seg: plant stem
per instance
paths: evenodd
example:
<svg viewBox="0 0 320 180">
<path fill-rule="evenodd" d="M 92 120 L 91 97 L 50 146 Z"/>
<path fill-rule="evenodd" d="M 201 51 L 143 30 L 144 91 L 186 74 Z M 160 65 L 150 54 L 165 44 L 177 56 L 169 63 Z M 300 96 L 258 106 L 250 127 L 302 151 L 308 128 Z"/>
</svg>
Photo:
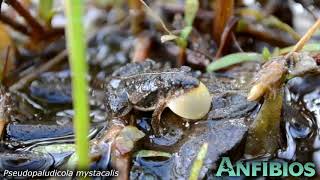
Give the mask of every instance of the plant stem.
<svg viewBox="0 0 320 180">
<path fill-rule="evenodd" d="M 15 30 L 21 33 L 26 35 L 30 35 L 30 33 L 27 28 L 27 27 L 22 24 L 17 22 L 7 15 L 2 12 L 0 15 L 0 21 L 8 25 Z"/>
<path fill-rule="evenodd" d="M 32 16 L 28 10 L 23 7 L 23 5 L 21 5 L 19 1 L 15 0 L 6 0 L 5 2 L 9 5 L 13 7 L 26 21 L 31 27 L 33 31 L 32 32 L 36 37 L 43 33 L 45 32 L 45 31 L 41 24 Z"/>
<path fill-rule="evenodd" d="M 179 52 L 178 56 L 177 67 L 180 67 L 184 65 L 186 60 L 186 48 L 184 47 L 179 47 Z"/>
<path fill-rule="evenodd" d="M 44 64 L 36 68 L 34 72 L 33 70 L 32 73 L 28 74 L 22 78 L 17 82 L 11 86 L 10 86 L 9 90 L 12 91 L 16 91 L 21 89 L 26 86 L 26 84 L 37 78 L 40 74 L 49 70 L 52 68 L 65 60 L 67 56 L 67 50 L 63 50 L 56 56 Z M 13 78 L 9 76 L 6 80 L 13 79 Z"/>
<path fill-rule="evenodd" d="M 230 18 L 223 31 L 221 36 L 220 43 L 219 47 L 216 53 L 215 58 L 219 58 L 223 53 L 226 48 L 229 47 L 231 42 L 230 41 L 232 37 L 232 31 L 235 29 L 239 19 L 234 17 L 232 18 Z"/>
<path fill-rule="evenodd" d="M 229 19 L 233 14 L 234 6 L 234 0 L 215 0 L 214 3 L 215 14 L 214 18 L 213 27 L 213 37 L 215 41 L 219 44 L 220 44 L 220 39 L 226 25 Z"/>
<path fill-rule="evenodd" d="M 154 12 L 144 1 L 145 0 L 139 0 L 144 6 L 150 14 L 154 18 L 159 21 L 159 22 L 164 30 L 169 34 L 171 35 L 172 34 L 171 32 L 167 27 L 164 22 L 161 18 L 160 16 L 155 13 Z"/>
<path fill-rule="evenodd" d="M 320 28 L 320 17 L 314 24 L 307 32 L 298 42 L 294 47 L 291 52 L 295 52 L 300 51 L 309 40 L 315 32 L 316 30 Z"/>
<path fill-rule="evenodd" d="M 67 26 L 67 41 L 69 53 L 69 58 L 72 75 L 72 88 L 73 106 L 75 111 L 74 122 L 76 141 L 76 151 L 78 158 L 78 168 L 81 170 L 87 170 L 90 162 L 89 157 L 89 143 L 88 139 L 89 125 L 89 118 L 88 114 L 89 110 L 88 101 L 88 83 L 86 79 L 87 73 L 86 55 L 85 36 L 82 18 L 83 18 L 84 6 L 84 0 L 79 0 L 77 1 L 65 1 L 66 5 Z"/>
</svg>

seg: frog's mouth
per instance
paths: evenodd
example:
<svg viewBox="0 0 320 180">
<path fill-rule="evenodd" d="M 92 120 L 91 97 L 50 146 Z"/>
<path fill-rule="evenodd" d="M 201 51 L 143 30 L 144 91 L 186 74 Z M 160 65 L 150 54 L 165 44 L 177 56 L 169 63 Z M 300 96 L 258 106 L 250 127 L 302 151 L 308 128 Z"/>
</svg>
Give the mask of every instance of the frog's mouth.
<svg viewBox="0 0 320 180">
<path fill-rule="evenodd" d="M 202 82 L 200 82 L 198 87 L 191 89 L 180 95 L 168 101 L 167 106 L 168 107 L 176 114 L 184 118 L 194 120 L 200 119 L 204 117 L 210 110 L 211 105 L 211 101 L 212 99 L 208 89 Z"/>
</svg>

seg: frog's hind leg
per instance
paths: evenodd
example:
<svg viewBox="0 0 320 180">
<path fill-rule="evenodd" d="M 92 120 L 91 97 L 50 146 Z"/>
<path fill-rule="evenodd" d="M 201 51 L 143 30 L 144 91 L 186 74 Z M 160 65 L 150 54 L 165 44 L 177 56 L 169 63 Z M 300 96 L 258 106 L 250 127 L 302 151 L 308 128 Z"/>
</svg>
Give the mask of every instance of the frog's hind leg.
<svg viewBox="0 0 320 180">
<path fill-rule="evenodd" d="M 155 109 L 152 115 L 151 125 L 153 130 L 156 135 L 162 135 L 163 133 L 163 129 L 161 127 L 161 115 L 164 110 L 166 107 L 166 101 L 164 100 L 160 100 L 156 105 Z"/>
</svg>

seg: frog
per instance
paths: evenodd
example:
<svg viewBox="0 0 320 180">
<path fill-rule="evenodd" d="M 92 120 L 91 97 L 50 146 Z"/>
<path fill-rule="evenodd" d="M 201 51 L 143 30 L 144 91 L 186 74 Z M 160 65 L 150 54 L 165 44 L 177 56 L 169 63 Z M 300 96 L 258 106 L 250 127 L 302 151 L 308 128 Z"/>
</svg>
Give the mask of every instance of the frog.
<svg viewBox="0 0 320 180">
<path fill-rule="evenodd" d="M 201 83 L 199 80 L 200 73 L 192 71 L 190 67 L 182 66 L 179 68 L 174 68 L 162 67 L 161 64 L 151 60 L 147 60 L 139 63 L 130 63 L 113 72 L 109 81 L 106 85 L 106 93 L 105 105 L 109 114 L 110 114 L 114 117 L 123 117 L 133 110 L 144 111 L 153 111 L 151 121 L 152 128 L 157 135 L 163 134 L 163 130 L 160 125 L 161 123 L 161 115 L 164 110 L 172 99 L 180 96 L 198 87 Z"/>
</svg>

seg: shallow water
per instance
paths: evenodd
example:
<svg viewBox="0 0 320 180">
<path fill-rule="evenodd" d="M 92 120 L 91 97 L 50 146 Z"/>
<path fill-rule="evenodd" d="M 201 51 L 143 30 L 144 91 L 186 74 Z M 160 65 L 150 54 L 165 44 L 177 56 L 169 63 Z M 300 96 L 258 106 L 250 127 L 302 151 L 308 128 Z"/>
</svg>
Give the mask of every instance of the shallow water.
<svg viewBox="0 0 320 180">
<path fill-rule="evenodd" d="M 319 74 L 312 74 L 302 77 L 298 77 L 291 79 L 288 83 L 286 87 L 286 99 L 284 100 L 283 125 L 286 133 L 287 145 L 286 149 L 283 152 L 279 153 L 279 157 L 293 161 L 306 162 L 314 162 L 318 168 L 320 165 L 320 155 L 319 157 L 320 139 L 319 129 L 320 121 L 320 78 Z"/>
</svg>

